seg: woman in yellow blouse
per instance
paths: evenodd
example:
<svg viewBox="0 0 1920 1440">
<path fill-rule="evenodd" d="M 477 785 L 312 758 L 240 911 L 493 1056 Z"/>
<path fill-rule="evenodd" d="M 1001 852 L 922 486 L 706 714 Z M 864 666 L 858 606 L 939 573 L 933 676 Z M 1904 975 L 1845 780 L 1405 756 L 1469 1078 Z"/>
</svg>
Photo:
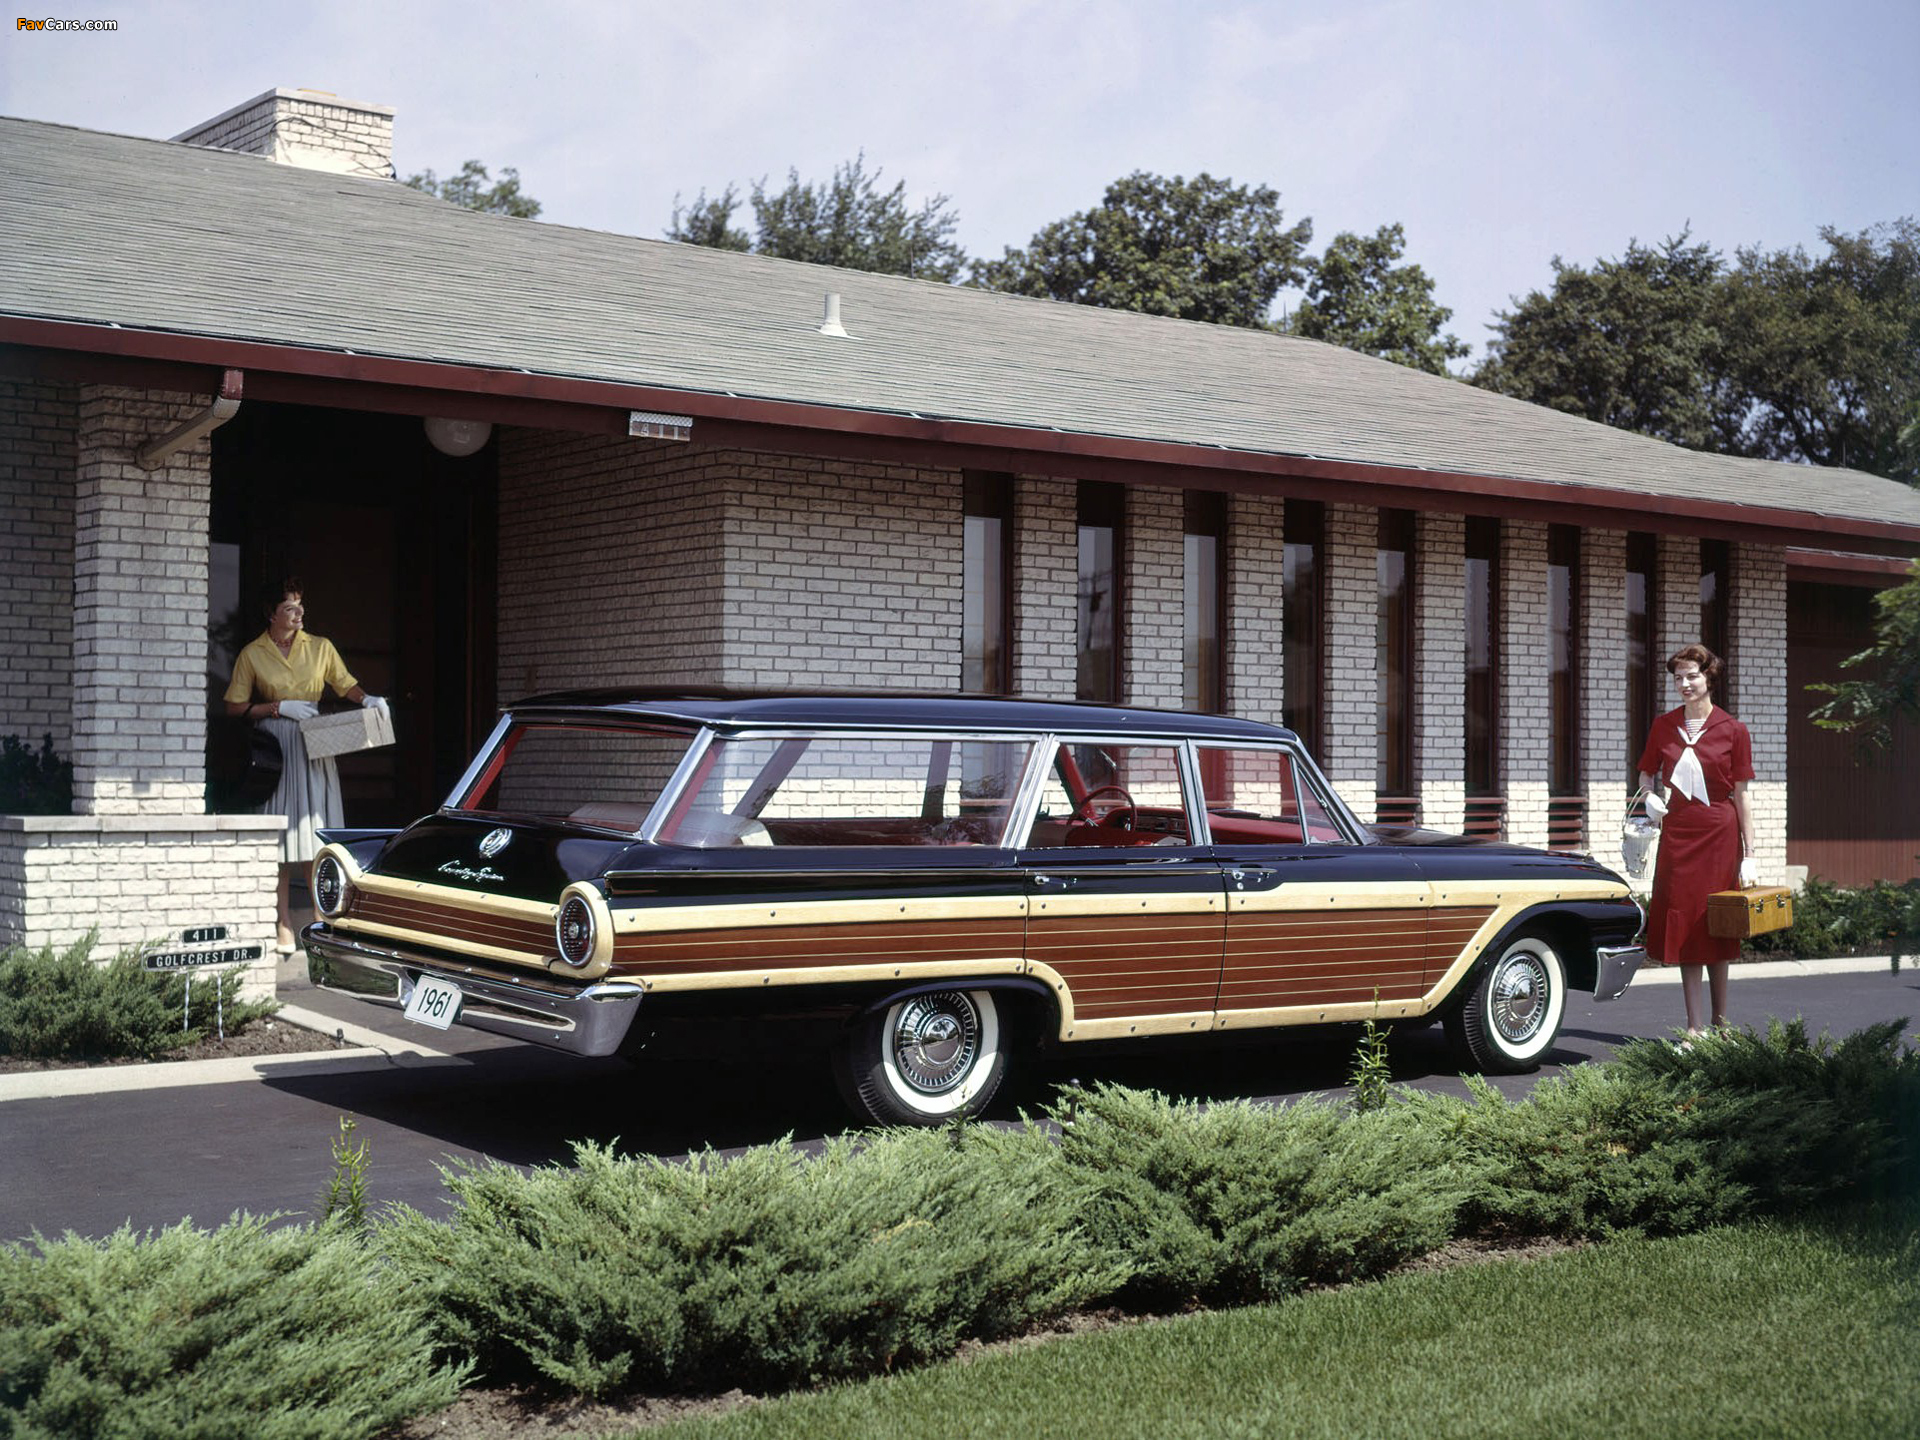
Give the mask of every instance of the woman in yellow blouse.
<svg viewBox="0 0 1920 1440">
<path fill-rule="evenodd" d="M 227 714 L 267 726 L 279 742 L 284 760 L 280 782 L 261 812 L 286 816 L 277 889 L 277 949 L 287 955 L 296 947 L 290 916 L 290 881 L 318 852 L 317 829 L 343 825 L 340 783 L 333 758 L 309 759 L 298 722 L 315 716 L 324 687 L 360 705 L 386 709 L 386 700 L 367 694 L 346 668 L 333 644 L 304 630 L 303 582 L 291 576 L 274 588 L 267 600 L 267 629 L 240 652 L 225 697 Z"/>
</svg>

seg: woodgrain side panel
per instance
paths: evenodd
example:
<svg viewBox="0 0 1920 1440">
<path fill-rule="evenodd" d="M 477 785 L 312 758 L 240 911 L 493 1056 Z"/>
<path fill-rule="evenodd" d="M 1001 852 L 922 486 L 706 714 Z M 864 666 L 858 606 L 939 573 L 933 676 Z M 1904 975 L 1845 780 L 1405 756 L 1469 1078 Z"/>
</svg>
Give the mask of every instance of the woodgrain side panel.
<svg viewBox="0 0 1920 1440">
<path fill-rule="evenodd" d="M 699 975 L 730 971 L 772 971 L 812 968 L 836 970 L 906 961 L 921 963 L 1019 960 L 1022 950 L 1025 926 L 1018 916 L 967 920 L 944 919 L 877 922 L 734 926 L 655 933 L 617 933 L 611 973 L 643 979 L 668 975 Z"/>
<path fill-rule="evenodd" d="M 1102 915 L 1033 916 L 1027 939 L 1029 960 L 1046 965 L 1063 977 L 1072 991 L 1075 1016 L 1088 1020 L 1207 1011 L 1213 1008 L 1225 940 L 1225 918 L 1218 904 L 1182 914 L 1111 913 Z"/>
<path fill-rule="evenodd" d="M 1243 912 L 1233 916 L 1228 961 L 1221 984 L 1219 1009 L 1232 1010 L 1349 1002 L 1370 999 L 1377 990 L 1382 1000 L 1412 999 L 1424 992 L 1427 957 L 1427 912 L 1423 909 L 1331 910 Z"/>
</svg>

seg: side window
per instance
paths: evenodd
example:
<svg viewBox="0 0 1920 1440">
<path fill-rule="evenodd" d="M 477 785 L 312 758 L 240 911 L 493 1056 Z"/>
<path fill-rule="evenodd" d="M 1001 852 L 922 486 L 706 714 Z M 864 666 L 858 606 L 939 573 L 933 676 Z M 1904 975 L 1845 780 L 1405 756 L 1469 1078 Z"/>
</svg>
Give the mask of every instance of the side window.
<svg viewBox="0 0 1920 1440">
<path fill-rule="evenodd" d="M 1198 751 L 1210 828 L 1216 844 L 1291 844 L 1341 842 L 1345 839 L 1314 787 L 1304 776 L 1291 753 L 1280 748 L 1236 748 L 1205 746 Z"/>
<path fill-rule="evenodd" d="M 1186 797 L 1178 745 L 1063 744 L 1044 782 L 1038 812 L 1029 844 L 1035 847 L 1088 846 L 1182 845 L 1191 843 L 1187 820 Z"/>
</svg>

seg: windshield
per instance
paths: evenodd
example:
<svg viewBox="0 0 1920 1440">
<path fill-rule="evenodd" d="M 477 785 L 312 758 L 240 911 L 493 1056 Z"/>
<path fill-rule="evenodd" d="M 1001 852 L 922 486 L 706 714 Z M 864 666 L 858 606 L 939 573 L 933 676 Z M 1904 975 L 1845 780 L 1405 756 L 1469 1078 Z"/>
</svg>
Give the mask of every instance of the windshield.
<svg viewBox="0 0 1920 1440">
<path fill-rule="evenodd" d="M 691 734 L 616 725 L 584 725 L 534 721 L 511 725 L 468 794 L 454 809 L 591 826 L 637 834 L 693 739 Z"/>
<path fill-rule="evenodd" d="M 716 739 L 700 759 L 694 782 L 660 831 L 661 842 L 705 847 L 736 845 L 811 846 L 923 846 L 1000 845 L 1033 747 L 1030 740 L 988 740 L 896 735 L 870 736 L 836 734 Z"/>
</svg>

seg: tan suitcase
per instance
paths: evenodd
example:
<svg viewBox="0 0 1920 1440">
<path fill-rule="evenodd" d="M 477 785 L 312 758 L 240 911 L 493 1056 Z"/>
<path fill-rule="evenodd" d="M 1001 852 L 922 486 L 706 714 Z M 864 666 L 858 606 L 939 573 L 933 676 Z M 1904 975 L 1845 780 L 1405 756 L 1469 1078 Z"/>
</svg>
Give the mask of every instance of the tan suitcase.
<svg viewBox="0 0 1920 1440">
<path fill-rule="evenodd" d="M 1707 913 L 1709 933 L 1715 937 L 1745 939 L 1790 927 L 1792 923 L 1792 890 L 1775 886 L 1731 890 L 1713 893 L 1708 896 Z"/>
</svg>

